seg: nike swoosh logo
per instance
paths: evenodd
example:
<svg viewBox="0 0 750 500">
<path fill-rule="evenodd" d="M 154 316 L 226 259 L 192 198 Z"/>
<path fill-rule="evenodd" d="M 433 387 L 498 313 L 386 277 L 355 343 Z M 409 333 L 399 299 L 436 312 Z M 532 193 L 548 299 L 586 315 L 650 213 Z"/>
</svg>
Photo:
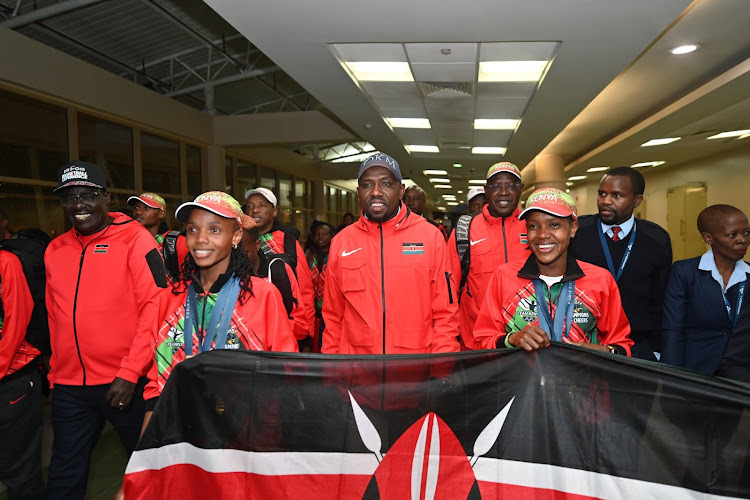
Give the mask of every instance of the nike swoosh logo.
<svg viewBox="0 0 750 500">
<path fill-rule="evenodd" d="M 24 395 L 14 400 L 9 401 L 9 402 L 11 405 L 15 404 L 27 396 L 25 395 Z"/>
<path fill-rule="evenodd" d="M 345 251 L 346 250 L 342 251 L 342 252 L 341 256 L 344 257 L 348 256 L 362 249 L 362 247 L 359 248 L 349 252 Z"/>
<path fill-rule="evenodd" d="M 488 238 L 484 238 L 479 240 L 474 241 L 470 241 L 470 245 L 473 246 L 487 239 Z"/>
</svg>

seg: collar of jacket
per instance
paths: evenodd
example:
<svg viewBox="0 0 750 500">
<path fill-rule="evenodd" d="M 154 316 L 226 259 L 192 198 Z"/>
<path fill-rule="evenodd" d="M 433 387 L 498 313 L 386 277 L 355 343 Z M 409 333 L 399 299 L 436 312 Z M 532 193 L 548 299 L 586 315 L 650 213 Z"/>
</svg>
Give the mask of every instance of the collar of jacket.
<svg viewBox="0 0 750 500">
<path fill-rule="evenodd" d="M 482 210 L 482 214 L 484 218 L 490 225 L 495 224 L 502 224 L 503 219 L 510 219 L 511 222 L 517 221 L 520 214 L 520 210 L 518 206 L 517 206 L 512 214 L 506 217 L 495 217 L 491 215 L 488 208 L 489 206 L 487 203 Z"/>
<path fill-rule="evenodd" d="M 227 282 L 234 272 L 234 261 L 233 257 L 230 261 L 227 271 L 219 276 L 211 287 L 208 293 L 213 294 L 218 293 L 226 282 Z M 199 270 L 191 276 L 197 295 L 201 295 L 206 293 L 202 288 L 199 276 Z"/>
<path fill-rule="evenodd" d="M 415 216 L 406 206 L 403 202 L 400 202 L 400 210 L 394 217 L 382 223 L 369 220 L 363 213 L 357 222 L 357 227 L 367 232 L 376 231 L 381 224 L 382 224 L 383 229 L 392 230 L 397 230 L 402 227 L 404 227 L 416 217 L 422 217 L 420 216 Z"/>
<path fill-rule="evenodd" d="M 578 279 L 585 275 L 578 264 L 575 258 L 575 251 L 569 246 L 567 256 L 567 266 L 561 282 L 565 282 Z M 518 272 L 518 277 L 531 280 L 538 279 L 540 274 L 538 265 L 533 252 L 528 258 L 524 265 Z"/>
</svg>

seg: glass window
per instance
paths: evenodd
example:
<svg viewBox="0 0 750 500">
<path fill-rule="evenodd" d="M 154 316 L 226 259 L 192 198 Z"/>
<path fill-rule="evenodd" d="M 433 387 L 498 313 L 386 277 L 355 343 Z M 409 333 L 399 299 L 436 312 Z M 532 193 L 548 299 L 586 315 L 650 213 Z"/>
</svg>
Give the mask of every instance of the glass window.
<svg viewBox="0 0 750 500">
<path fill-rule="evenodd" d="M 246 191 L 257 187 L 257 166 L 240 160 L 238 160 L 237 163 L 238 187 L 239 192 L 237 194 L 237 198 L 244 203 L 244 194 Z"/>
<path fill-rule="evenodd" d="M 331 212 L 338 212 L 338 198 L 337 196 L 338 192 L 337 188 L 329 187 L 329 206 L 328 210 Z"/>
<path fill-rule="evenodd" d="M 83 114 L 78 114 L 79 142 L 79 155 L 81 160 L 97 164 L 105 169 L 110 188 L 135 189 L 133 157 L 133 133 L 131 128 L 111 122 Z"/>
<path fill-rule="evenodd" d="M 0 186 L 0 205 L 7 214 L 9 230 L 14 233 L 21 229 L 36 227 L 40 228 L 53 238 L 61 234 L 70 228 L 70 224 L 65 220 L 63 211 L 57 195 L 51 191 L 55 188 L 51 186 L 35 186 L 24 184 L 7 183 L 3 182 Z"/>
<path fill-rule="evenodd" d="M 142 160 L 142 179 L 144 191 L 151 191 L 162 194 L 180 194 L 179 155 L 179 143 L 147 133 L 143 133 L 141 138 Z"/>
<path fill-rule="evenodd" d="M 67 140 L 67 121 L 65 109 L 43 103 L 5 91 L 0 91 L 0 126 L 0 175 L 11 177 L 29 178 L 56 182 L 57 169 L 68 161 Z"/>
<path fill-rule="evenodd" d="M 292 207 L 292 182 L 290 174 L 279 173 L 279 192 L 277 193 L 278 203 L 279 207 Z"/>
<path fill-rule="evenodd" d="M 276 182 L 276 174 L 275 170 L 268 168 L 260 167 L 260 187 L 264 187 L 270 189 L 277 195 Z"/>
<path fill-rule="evenodd" d="M 307 181 L 303 179 L 296 178 L 294 182 L 295 187 L 294 196 L 294 201 L 293 206 L 297 209 L 302 209 L 307 208 Z"/>
<path fill-rule="evenodd" d="M 233 178 L 233 172 L 232 163 L 233 161 L 231 157 L 225 156 L 225 192 L 226 192 L 234 197 Z"/>
<path fill-rule="evenodd" d="M 202 151 L 200 147 L 190 145 L 186 145 L 186 158 L 187 180 L 187 186 L 188 196 L 192 198 L 196 197 L 203 192 L 202 185 Z"/>
</svg>

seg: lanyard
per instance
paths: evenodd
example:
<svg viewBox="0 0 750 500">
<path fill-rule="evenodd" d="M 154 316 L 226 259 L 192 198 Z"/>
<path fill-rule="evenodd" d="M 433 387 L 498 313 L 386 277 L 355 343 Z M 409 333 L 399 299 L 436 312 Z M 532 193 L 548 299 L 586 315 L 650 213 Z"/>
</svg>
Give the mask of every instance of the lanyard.
<svg viewBox="0 0 750 500">
<path fill-rule="evenodd" d="M 736 324 L 739 314 L 744 298 L 744 293 L 745 287 L 747 280 L 741 282 L 738 292 L 737 304 L 734 313 L 733 312 L 726 295 L 722 289 L 722 297 L 732 326 L 733 328 Z"/>
<path fill-rule="evenodd" d="M 537 314 L 539 321 L 540 328 L 549 334 L 552 340 L 561 341 L 563 337 L 569 336 L 573 317 L 575 298 L 574 299 L 575 280 L 565 283 L 558 297 L 555 317 L 553 323 L 550 308 L 544 294 L 544 289 L 541 280 L 535 279 L 533 282 L 537 303 Z M 563 329 L 563 320 L 565 320 L 565 329 Z M 563 303 L 563 296 L 566 296 Z M 550 300 L 551 298 L 551 288 L 550 290 Z M 567 330 L 568 335 L 564 335 Z"/>
<path fill-rule="evenodd" d="M 199 338 L 199 353 L 210 350 L 212 342 L 215 336 L 215 349 L 224 349 L 230 322 L 234 307 L 239 295 L 240 287 L 240 279 L 233 275 L 222 287 L 219 293 L 206 329 L 201 342 Z M 188 289 L 185 307 L 185 313 L 183 333 L 184 351 L 187 356 L 193 355 L 192 336 L 193 331 L 199 333 L 197 322 L 197 296 L 192 282 Z"/>
<path fill-rule="evenodd" d="M 627 248 L 616 273 L 615 270 L 611 254 L 601 226 L 601 223 L 598 219 L 596 224 L 601 244 L 606 258 L 608 269 L 617 282 L 621 276 L 627 262 L 632 251 L 635 239 L 636 227 L 635 221 L 634 221 L 630 237 Z"/>
</svg>

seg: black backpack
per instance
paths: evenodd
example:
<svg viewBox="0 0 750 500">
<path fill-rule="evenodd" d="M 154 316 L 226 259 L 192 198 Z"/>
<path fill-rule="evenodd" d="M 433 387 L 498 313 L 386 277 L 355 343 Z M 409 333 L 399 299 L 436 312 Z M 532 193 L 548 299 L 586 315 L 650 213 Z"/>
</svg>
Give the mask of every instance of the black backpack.
<svg viewBox="0 0 750 500">
<path fill-rule="evenodd" d="M 296 266 L 298 261 L 297 252 L 297 242 L 299 238 L 299 230 L 293 227 L 274 223 L 274 224 L 269 232 L 273 232 L 279 230 L 283 231 L 284 237 L 283 245 L 284 253 L 280 254 L 269 252 L 265 253 L 265 257 L 270 260 L 277 256 L 280 256 L 291 266 L 296 278 L 297 274 Z M 264 253 L 262 249 L 260 253 Z"/>
<path fill-rule="evenodd" d="M 270 282 L 278 289 L 281 294 L 288 317 L 291 319 L 291 313 L 295 306 L 299 303 L 297 298 L 293 296 L 291 283 L 286 268 L 287 263 L 294 269 L 286 254 L 269 254 L 268 256 L 261 254 L 261 261 L 258 273 L 260 278 L 269 278 Z"/>
<path fill-rule="evenodd" d="M 45 293 L 46 285 L 46 277 L 44 259 L 44 255 L 47 245 L 43 242 L 31 239 L 6 239 L 0 241 L 0 250 L 8 251 L 14 254 L 20 260 L 25 278 L 27 282 L 34 304 L 31 318 L 27 329 L 26 340 L 43 354 L 48 357 L 51 353 Z M 4 315 L 3 304 L 0 300 L 0 314 Z"/>
<path fill-rule="evenodd" d="M 456 238 L 455 238 L 458 257 L 461 264 L 461 269 L 462 275 L 457 295 L 460 304 L 463 291 L 467 282 L 470 265 L 471 252 L 470 237 L 470 229 L 471 223 L 475 217 L 482 212 L 477 213 L 469 214 L 460 216 L 457 222 L 455 230 Z"/>
</svg>

